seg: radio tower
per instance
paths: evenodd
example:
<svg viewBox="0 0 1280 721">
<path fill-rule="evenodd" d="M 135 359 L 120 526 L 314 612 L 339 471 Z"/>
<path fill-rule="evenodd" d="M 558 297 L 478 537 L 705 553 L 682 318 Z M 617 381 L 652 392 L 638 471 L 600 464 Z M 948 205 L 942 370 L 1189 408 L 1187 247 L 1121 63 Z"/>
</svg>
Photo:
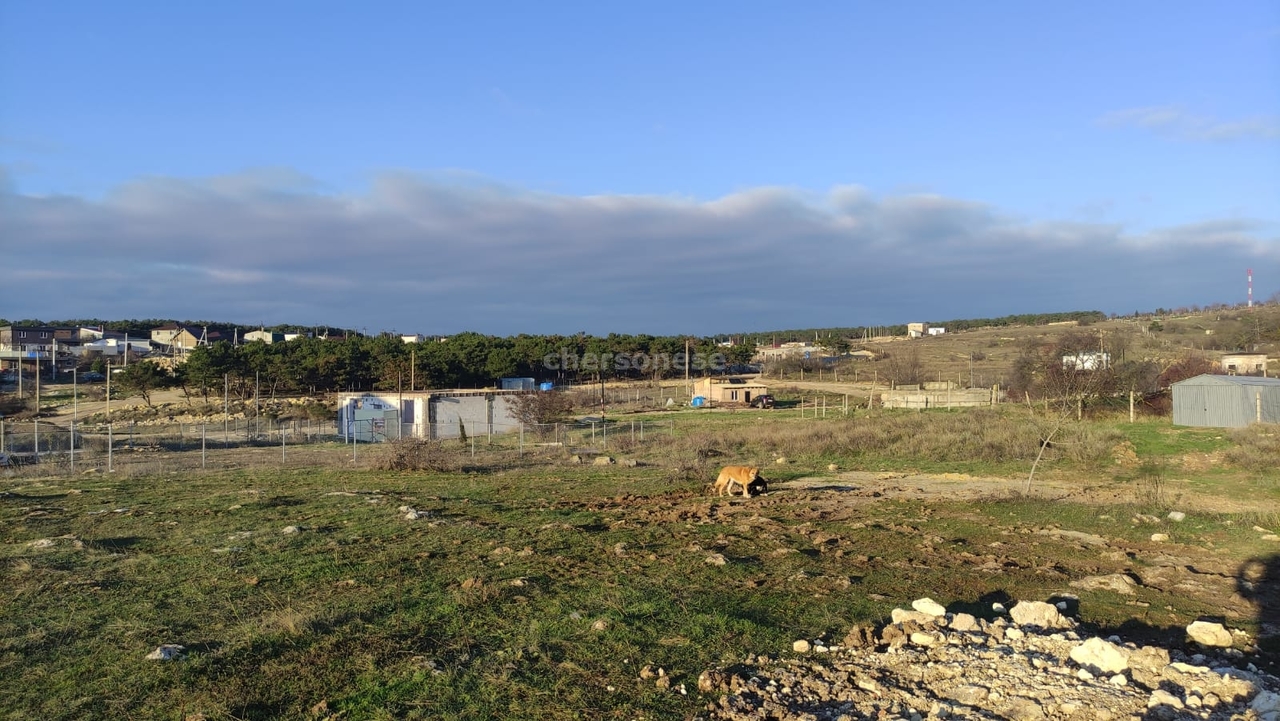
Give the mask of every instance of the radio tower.
<svg viewBox="0 0 1280 721">
<path fill-rule="evenodd" d="M 1252 270 L 1247 268 L 1248 292 L 1248 308 L 1253 308 L 1252 291 Z"/>
</svg>

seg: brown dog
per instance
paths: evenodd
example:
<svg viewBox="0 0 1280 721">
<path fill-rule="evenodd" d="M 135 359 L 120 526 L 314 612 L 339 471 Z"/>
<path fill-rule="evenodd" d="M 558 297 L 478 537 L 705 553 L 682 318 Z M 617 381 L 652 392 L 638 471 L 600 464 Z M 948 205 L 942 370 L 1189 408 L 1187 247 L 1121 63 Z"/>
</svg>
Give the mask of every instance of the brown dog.
<svg viewBox="0 0 1280 721">
<path fill-rule="evenodd" d="M 721 496 L 726 494 L 733 495 L 733 488 L 735 484 L 742 487 L 742 493 L 743 497 L 749 497 L 751 487 L 759 481 L 759 468 L 748 466 L 726 466 L 721 471 L 714 486 L 717 495 Z"/>
</svg>

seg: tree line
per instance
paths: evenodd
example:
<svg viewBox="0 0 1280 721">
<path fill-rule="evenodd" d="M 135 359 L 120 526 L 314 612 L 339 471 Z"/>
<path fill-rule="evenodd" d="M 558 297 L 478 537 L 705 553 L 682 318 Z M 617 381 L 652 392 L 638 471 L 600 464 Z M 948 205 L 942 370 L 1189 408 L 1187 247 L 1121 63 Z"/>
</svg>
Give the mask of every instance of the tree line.
<svg viewBox="0 0 1280 721">
<path fill-rule="evenodd" d="M 138 393 L 168 384 L 182 387 L 190 396 L 221 397 L 224 392 L 239 398 L 260 395 L 376 390 L 411 390 L 488 387 L 505 377 L 525 377 L 558 383 L 626 379 L 656 379 L 684 376 L 684 355 L 687 347 L 691 374 L 725 371 L 749 362 L 755 347 L 720 348 L 710 339 L 611 334 L 606 337 L 589 336 L 525 335 L 499 337 L 467 332 L 440 341 L 405 343 L 398 335 L 348 336 L 340 339 L 302 338 L 280 343 L 253 342 L 237 345 L 224 341 L 191 349 L 167 376 L 153 361 L 131 362 L 125 371 L 113 377 L 124 388 Z"/>
</svg>

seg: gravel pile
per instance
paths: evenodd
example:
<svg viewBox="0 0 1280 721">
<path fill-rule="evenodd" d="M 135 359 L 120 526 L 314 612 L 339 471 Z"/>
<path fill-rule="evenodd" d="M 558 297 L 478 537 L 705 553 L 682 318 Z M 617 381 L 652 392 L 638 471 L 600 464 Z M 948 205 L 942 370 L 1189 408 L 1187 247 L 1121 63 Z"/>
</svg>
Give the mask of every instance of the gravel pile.
<svg viewBox="0 0 1280 721">
<path fill-rule="evenodd" d="M 1216 624 L 1196 623 L 1190 631 L 1196 653 L 1127 643 L 1117 637 L 1082 637 L 1075 622 L 1052 604 L 1022 601 L 991 623 L 968 614 L 950 614 L 928 598 L 915 601 L 913 610 L 895 609 L 892 623 L 882 628 L 854 627 L 839 644 L 798 639 L 793 657 L 749 656 L 741 665 L 705 671 L 699 678 L 699 690 L 723 695 L 708 707 L 709 718 L 741 720 L 969 719 L 1031 721 L 1042 719 L 1139 719 L 1143 721 L 1169 721 L 1184 719 L 1280 721 L 1280 679 L 1256 668 L 1248 652 L 1225 644 L 1247 645 L 1247 639 Z"/>
</svg>

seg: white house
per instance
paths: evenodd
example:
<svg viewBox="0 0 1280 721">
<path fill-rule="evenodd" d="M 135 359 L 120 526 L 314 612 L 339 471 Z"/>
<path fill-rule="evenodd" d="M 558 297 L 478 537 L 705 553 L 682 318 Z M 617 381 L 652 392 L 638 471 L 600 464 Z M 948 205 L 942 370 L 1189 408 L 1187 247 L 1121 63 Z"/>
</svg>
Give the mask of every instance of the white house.
<svg viewBox="0 0 1280 721">
<path fill-rule="evenodd" d="M 1102 352 L 1086 352 L 1062 356 L 1062 361 L 1064 370 L 1090 371 L 1110 368 L 1110 357 L 1108 353 Z"/>
</svg>

